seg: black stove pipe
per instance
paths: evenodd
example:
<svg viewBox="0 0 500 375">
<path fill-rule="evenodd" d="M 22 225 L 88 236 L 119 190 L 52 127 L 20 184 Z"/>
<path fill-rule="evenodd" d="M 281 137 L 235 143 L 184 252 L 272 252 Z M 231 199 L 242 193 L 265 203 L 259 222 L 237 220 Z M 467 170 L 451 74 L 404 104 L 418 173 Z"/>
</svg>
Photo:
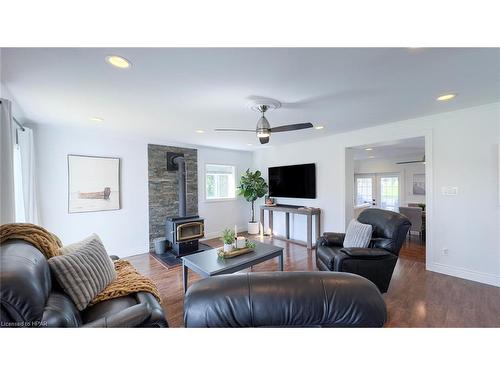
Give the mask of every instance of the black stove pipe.
<svg viewBox="0 0 500 375">
<path fill-rule="evenodd" d="M 186 215 L 186 176 L 186 167 L 185 160 L 183 156 L 177 156 L 172 160 L 174 164 L 178 166 L 178 190 L 179 212 L 179 217 L 185 217 Z"/>
</svg>

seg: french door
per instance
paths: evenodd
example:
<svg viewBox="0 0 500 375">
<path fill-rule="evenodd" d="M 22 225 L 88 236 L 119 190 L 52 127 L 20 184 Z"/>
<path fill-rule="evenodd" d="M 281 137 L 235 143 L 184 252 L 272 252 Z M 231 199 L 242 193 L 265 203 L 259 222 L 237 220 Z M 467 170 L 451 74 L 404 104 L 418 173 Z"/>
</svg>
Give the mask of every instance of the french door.
<svg viewBox="0 0 500 375">
<path fill-rule="evenodd" d="M 399 173 L 382 173 L 378 174 L 355 174 L 355 205 L 357 206 L 369 203 L 374 207 L 394 211 L 398 211 L 400 203 L 401 190 L 400 177 Z"/>
</svg>

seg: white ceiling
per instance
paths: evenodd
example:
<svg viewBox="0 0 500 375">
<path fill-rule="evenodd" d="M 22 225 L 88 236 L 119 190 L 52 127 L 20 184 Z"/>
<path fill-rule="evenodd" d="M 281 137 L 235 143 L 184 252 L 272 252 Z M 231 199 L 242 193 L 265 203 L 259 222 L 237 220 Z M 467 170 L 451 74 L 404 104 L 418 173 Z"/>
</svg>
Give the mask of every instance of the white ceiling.
<svg viewBox="0 0 500 375">
<path fill-rule="evenodd" d="M 258 142 L 253 133 L 213 133 L 215 127 L 254 128 L 258 117 L 257 113 L 247 108 L 249 97 L 269 97 L 283 102 L 282 108 L 267 115 L 272 127 L 301 121 L 325 126 L 324 130 L 311 129 L 273 135 L 269 145 L 281 144 L 401 120 L 493 102 L 500 100 L 500 49 L 466 48 L 413 49 L 403 48 L 258 48 L 254 49 L 234 48 L 135 48 L 131 49 L 113 48 L 17 48 L 2 50 L 1 78 L 25 114 L 23 121 L 36 123 L 40 126 L 64 126 L 99 127 L 112 131 L 193 144 L 240 149 L 254 149 Z M 105 55 L 118 54 L 130 60 L 134 66 L 127 70 L 116 69 L 105 62 Z M 457 99 L 446 102 L 435 102 L 437 95 L 458 91 Z M 97 125 L 88 119 L 93 116 L 102 117 L 105 121 Z M 196 134 L 195 129 L 205 129 L 205 134 Z"/>
<path fill-rule="evenodd" d="M 425 137 L 414 137 L 416 138 L 411 138 L 388 142 L 380 143 L 375 143 L 354 147 L 351 148 L 354 150 L 353 155 L 354 160 L 381 159 L 388 159 L 400 161 L 421 160 L 425 154 Z"/>
</svg>

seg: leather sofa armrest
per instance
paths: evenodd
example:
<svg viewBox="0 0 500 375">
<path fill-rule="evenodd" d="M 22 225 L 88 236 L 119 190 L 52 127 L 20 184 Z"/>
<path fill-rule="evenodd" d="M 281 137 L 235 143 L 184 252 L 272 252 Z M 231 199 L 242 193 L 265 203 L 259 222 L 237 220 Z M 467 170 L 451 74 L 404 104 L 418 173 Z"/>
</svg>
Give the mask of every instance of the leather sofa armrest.
<svg viewBox="0 0 500 375">
<path fill-rule="evenodd" d="M 150 307 L 151 311 L 151 316 L 140 326 L 145 327 L 157 327 L 159 328 L 164 327 L 168 327 L 168 321 L 167 323 L 166 313 L 160 304 L 152 294 L 147 292 L 137 292 L 135 296 L 137 301 L 142 304 L 146 304 Z"/>
<path fill-rule="evenodd" d="M 344 242 L 345 234 L 343 233 L 328 232 L 324 232 L 323 235 L 318 240 L 319 245 L 324 246 L 335 246 L 342 247 Z"/>
<path fill-rule="evenodd" d="M 140 325 L 147 319 L 151 316 L 151 307 L 145 303 L 141 303 L 130 307 L 109 316 L 101 318 L 83 325 L 83 327 L 88 328 L 123 328 L 136 327 Z"/>
<path fill-rule="evenodd" d="M 391 255 L 390 252 L 382 249 L 372 248 L 344 248 L 340 250 L 342 252 L 350 257 L 355 258 L 362 258 L 369 259 L 384 258 Z"/>
</svg>

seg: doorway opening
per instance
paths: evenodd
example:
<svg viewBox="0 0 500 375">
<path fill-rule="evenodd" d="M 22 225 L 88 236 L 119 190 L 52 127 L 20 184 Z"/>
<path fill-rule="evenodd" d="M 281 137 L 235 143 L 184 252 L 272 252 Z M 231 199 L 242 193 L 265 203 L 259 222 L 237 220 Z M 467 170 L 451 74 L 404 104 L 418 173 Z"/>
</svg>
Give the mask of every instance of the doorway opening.
<svg viewBox="0 0 500 375">
<path fill-rule="evenodd" d="M 347 182 L 346 197 L 350 199 L 350 203 L 346 202 L 346 218 L 357 218 L 362 211 L 369 208 L 378 208 L 398 212 L 408 217 L 412 225 L 406 241 L 400 253 L 400 257 L 420 262 L 426 262 L 426 187 L 425 136 L 394 141 L 368 144 L 348 148 L 346 155 L 346 171 L 350 171 Z"/>
</svg>

